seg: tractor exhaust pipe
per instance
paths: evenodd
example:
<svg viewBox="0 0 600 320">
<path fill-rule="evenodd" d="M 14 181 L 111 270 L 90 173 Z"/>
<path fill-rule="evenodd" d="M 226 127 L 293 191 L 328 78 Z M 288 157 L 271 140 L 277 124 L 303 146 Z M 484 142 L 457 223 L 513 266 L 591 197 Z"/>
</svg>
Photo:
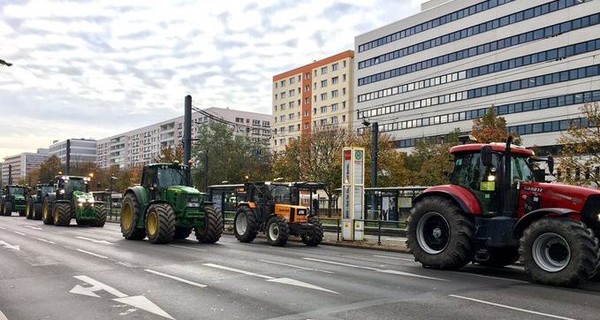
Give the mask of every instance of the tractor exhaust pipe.
<svg viewBox="0 0 600 320">
<path fill-rule="evenodd" d="M 509 136 L 506 141 L 504 156 L 504 173 L 502 181 L 501 199 L 502 203 L 503 216 L 514 216 L 514 210 L 511 210 L 512 205 L 514 202 L 511 196 L 511 182 L 512 174 L 511 170 L 512 156 L 511 145 L 513 140 L 513 136 Z"/>
</svg>

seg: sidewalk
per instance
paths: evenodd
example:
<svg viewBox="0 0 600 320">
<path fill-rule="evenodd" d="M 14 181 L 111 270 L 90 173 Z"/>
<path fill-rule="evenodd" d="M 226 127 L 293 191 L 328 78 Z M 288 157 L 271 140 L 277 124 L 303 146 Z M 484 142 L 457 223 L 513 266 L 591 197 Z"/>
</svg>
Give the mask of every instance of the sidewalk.
<svg viewBox="0 0 600 320">
<path fill-rule="evenodd" d="M 334 232 L 325 232 L 322 245 L 326 245 L 373 249 L 378 250 L 400 252 L 409 252 L 405 244 L 406 238 L 404 237 L 397 237 L 383 236 L 379 237 L 374 235 L 365 235 L 364 240 L 358 241 L 352 241 L 338 240 L 338 234 Z M 341 240 L 341 233 L 340 238 Z"/>
</svg>

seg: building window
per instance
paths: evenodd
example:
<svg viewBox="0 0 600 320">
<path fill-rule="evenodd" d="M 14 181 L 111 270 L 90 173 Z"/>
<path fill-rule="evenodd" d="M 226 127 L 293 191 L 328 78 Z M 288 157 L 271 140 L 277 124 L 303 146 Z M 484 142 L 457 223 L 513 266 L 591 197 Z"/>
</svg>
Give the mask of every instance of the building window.
<svg viewBox="0 0 600 320">
<path fill-rule="evenodd" d="M 322 92 L 321 97 L 322 102 L 323 100 L 327 100 L 327 93 L 323 93 Z"/>
<path fill-rule="evenodd" d="M 338 63 L 334 63 L 333 65 L 332 63 L 332 71 L 337 71 L 339 69 L 339 65 Z"/>
<path fill-rule="evenodd" d="M 323 67 L 321 69 L 321 75 L 327 74 L 327 66 Z"/>
<path fill-rule="evenodd" d="M 331 91 L 331 97 L 334 98 L 338 97 L 339 96 L 339 92 L 338 90 L 335 90 Z"/>
</svg>

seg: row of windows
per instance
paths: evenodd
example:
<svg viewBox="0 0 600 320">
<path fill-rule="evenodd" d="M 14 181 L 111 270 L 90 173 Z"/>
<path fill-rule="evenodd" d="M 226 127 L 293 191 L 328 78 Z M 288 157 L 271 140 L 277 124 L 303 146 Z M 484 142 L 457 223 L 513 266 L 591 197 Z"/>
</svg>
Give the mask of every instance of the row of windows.
<svg viewBox="0 0 600 320">
<path fill-rule="evenodd" d="M 439 46 L 466 38 L 489 31 L 503 27 L 507 25 L 538 17 L 546 14 L 576 5 L 582 3 L 575 0 L 558 0 L 538 6 L 537 6 L 476 25 L 428 40 L 375 57 L 358 62 L 358 68 L 361 69 L 403 57 Z"/>
<path fill-rule="evenodd" d="M 358 119 L 367 118 L 414 109 L 421 108 L 464 100 L 530 88 L 595 76 L 600 75 L 600 65 L 591 65 L 593 66 L 584 67 L 536 76 L 473 89 L 447 94 L 437 96 L 408 102 L 395 104 L 366 110 L 357 111 Z"/>
<path fill-rule="evenodd" d="M 508 131 L 517 133 L 521 136 L 525 135 L 534 134 L 564 131 L 571 127 L 583 127 L 590 126 L 589 120 L 586 118 L 575 118 L 575 119 L 553 120 L 555 121 L 542 122 L 527 124 L 506 127 Z M 403 139 L 394 141 L 395 148 L 408 148 L 415 147 L 420 139 L 447 139 L 449 135 L 440 135 L 436 136 L 417 138 Z"/>
<path fill-rule="evenodd" d="M 283 99 L 290 97 L 294 97 L 296 94 L 299 95 L 301 94 L 301 88 L 299 87 L 295 89 L 291 89 L 286 92 L 285 90 L 274 94 L 274 100 Z M 330 79 L 331 81 L 331 85 L 336 85 L 340 83 L 340 76 L 335 76 Z M 321 80 L 320 84 L 322 88 L 328 86 L 328 79 L 323 79 L 325 80 Z M 347 76 L 344 72 L 342 75 L 342 82 L 347 82 Z M 310 92 L 310 85 L 305 85 L 305 92 Z M 317 82 L 314 82 L 314 89 L 317 90 Z"/>
<path fill-rule="evenodd" d="M 293 76 L 288 79 L 283 79 L 278 82 L 274 82 L 274 86 L 276 90 L 279 87 L 283 88 L 284 87 L 289 83 L 291 85 L 297 82 L 301 82 L 302 80 L 301 74 L 297 76 Z M 335 72 L 335 71 L 339 70 L 339 62 L 334 62 L 336 63 L 331 64 L 331 70 Z M 328 73 L 328 66 L 324 66 L 319 69 L 320 70 L 320 74 L 323 75 Z M 310 74 L 309 72 L 304 74 L 305 81 L 306 80 L 310 79 Z M 342 68 L 346 68 L 347 64 L 347 60 L 343 60 L 342 63 Z M 318 74 L 318 71 L 314 69 L 314 74 L 315 78 Z"/>
<path fill-rule="evenodd" d="M 543 109 L 561 107 L 595 101 L 600 101 L 600 90 L 596 90 L 539 99 L 501 105 L 495 107 L 496 114 L 500 116 L 502 115 L 526 112 Z M 482 117 L 487 113 L 488 107 L 476 109 L 415 119 L 396 122 L 380 125 L 380 131 L 385 132 L 396 131 L 408 129 L 462 121 L 468 121 Z"/>
<path fill-rule="evenodd" d="M 595 14 L 572 20 L 505 38 L 440 56 L 412 64 L 367 76 L 358 79 L 358 86 L 361 86 L 411 73 L 468 58 L 533 41 L 549 37 L 598 24 L 600 21 L 600 13 Z"/>
<path fill-rule="evenodd" d="M 358 102 L 363 102 L 377 99 L 434 86 L 493 73 L 547 61 L 559 60 L 580 54 L 594 51 L 600 48 L 600 39 L 596 39 L 588 41 L 523 56 L 485 65 L 447 74 L 440 76 L 427 79 L 363 94 L 358 96 Z"/>
<path fill-rule="evenodd" d="M 498 6 L 514 1 L 515 0 L 488 0 L 445 15 L 425 22 L 377 39 L 358 46 L 358 51 L 361 52 L 369 50 L 404 38 L 442 25 L 450 22 L 455 21 Z"/>
</svg>

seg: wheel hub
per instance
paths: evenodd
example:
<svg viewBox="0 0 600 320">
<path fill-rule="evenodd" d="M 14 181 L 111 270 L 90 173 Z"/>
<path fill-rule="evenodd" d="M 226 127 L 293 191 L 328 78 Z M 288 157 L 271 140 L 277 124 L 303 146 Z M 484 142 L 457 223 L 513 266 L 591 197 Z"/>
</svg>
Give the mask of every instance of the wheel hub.
<svg viewBox="0 0 600 320">
<path fill-rule="evenodd" d="M 417 228 L 417 240 L 420 247 L 426 252 L 430 254 L 437 254 L 443 251 L 448 244 L 450 235 L 450 228 L 448 223 L 444 216 L 437 212 L 428 212 L 418 221 Z"/>
<path fill-rule="evenodd" d="M 570 261 L 571 253 L 568 242 L 560 235 L 555 233 L 544 233 L 535 239 L 532 252 L 535 263 L 543 270 L 549 272 L 558 272 L 566 268 Z"/>
<path fill-rule="evenodd" d="M 241 235 L 245 233 L 247 228 L 247 218 L 245 213 L 240 213 L 238 216 L 237 221 L 236 219 L 235 227 L 239 235 L 240 234 Z"/>
</svg>

